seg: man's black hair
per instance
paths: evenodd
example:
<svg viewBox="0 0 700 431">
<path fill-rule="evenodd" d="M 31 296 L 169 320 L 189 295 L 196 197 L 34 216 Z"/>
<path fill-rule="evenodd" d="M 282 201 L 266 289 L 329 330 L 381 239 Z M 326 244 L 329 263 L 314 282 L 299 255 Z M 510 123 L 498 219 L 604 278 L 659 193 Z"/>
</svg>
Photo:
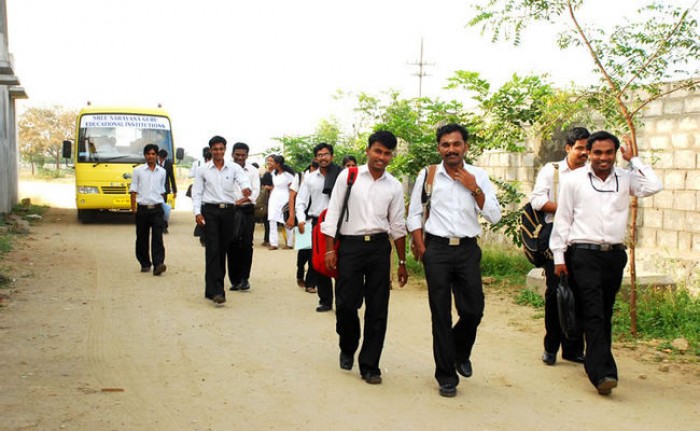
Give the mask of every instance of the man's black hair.
<svg viewBox="0 0 700 431">
<path fill-rule="evenodd" d="M 397 144 L 397 140 L 394 134 L 388 131 L 383 131 L 381 130 L 376 132 L 369 136 L 368 141 L 368 145 L 367 149 L 371 147 L 373 143 L 378 142 L 390 150 L 394 150 Z"/>
<path fill-rule="evenodd" d="M 249 153 L 249 146 L 245 143 L 241 142 L 237 142 L 233 145 L 232 150 L 232 152 L 235 152 L 237 150 L 243 150 L 247 152 L 245 153 Z"/>
<path fill-rule="evenodd" d="M 590 137 L 590 132 L 586 128 L 582 127 L 574 127 L 567 133 L 566 138 L 565 145 L 569 146 L 573 146 L 576 142 L 580 140 L 587 139 Z"/>
<path fill-rule="evenodd" d="M 323 149 L 328 149 L 332 157 L 334 153 L 333 146 L 327 143 L 323 142 L 322 142 L 318 144 L 313 148 L 313 153 L 315 157 L 319 151 Z"/>
<path fill-rule="evenodd" d="M 223 143 L 223 144 L 225 147 L 227 143 L 226 139 L 220 136 L 216 135 L 209 140 L 209 147 L 211 148 L 214 144 L 219 143 Z"/>
<path fill-rule="evenodd" d="M 163 149 L 160 149 L 158 152 L 158 156 L 162 158 L 167 158 L 168 154 L 167 150 Z"/>
<path fill-rule="evenodd" d="M 464 142 L 467 143 L 469 135 L 467 130 L 462 126 L 458 124 L 454 123 L 450 123 L 442 126 L 437 129 L 436 135 L 436 139 L 438 143 L 439 143 L 442 136 L 455 132 L 459 132 L 462 136 Z"/>
<path fill-rule="evenodd" d="M 148 152 L 152 151 L 156 152 L 157 155 L 158 151 L 158 146 L 155 144 L 148 144 L 144 146 L 143 153 L 145 156 Z"/>
<path fill-rule="evenodd" d="M 591 134 L 587 141 L 587 145 L 586 147 L 589 152 L 592 148 L 593 144 L 598 141 L 610 140 L 614 143 L 616 152 L 619 149 L 620 145 L 619 139 L 614 135 L 606 131 L 598 131 Z"/>
</svg>

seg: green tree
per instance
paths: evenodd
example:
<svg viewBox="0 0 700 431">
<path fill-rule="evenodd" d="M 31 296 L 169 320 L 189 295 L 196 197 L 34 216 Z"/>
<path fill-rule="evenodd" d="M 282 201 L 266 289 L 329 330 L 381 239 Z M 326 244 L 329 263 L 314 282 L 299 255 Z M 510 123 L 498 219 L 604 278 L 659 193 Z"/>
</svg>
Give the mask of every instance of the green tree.
<svg viewBox="0 0 700 431">
<path fill-rule="evenodd" d="M 558 44 L 561 49 L 576 46 L 584 47 L 589 54 L 599 80 L 598 84 L 584 93 L 583 98 L 588 105 L 603 114 L 606 128 L 619 132 L 628 132 L 632 154 L 637 155 L 637 129 L 641 122 L 639 117 L 648 104 L 664 96 L 684 89 L 695 90 L 699 83 L 700 40 L 697 31 L 697 21 L 692 17 L 689 9 L 659 1 L 649 1 L 639 8 L 635 17 L 605 29 L 584 25 L 578 15 L 585 2 L 581 0 L 488 0 L 475 7 L 477 13 L 468 25 L 482 27 L 482 32 L 490 32 L 493 40 L 508 39 L 518 45 L 523 30 L 533 22 L 548 22 L 558 27 L 559 33 Z M 636 336 L 636 265 L 635 252 L 638 205 L 637 198 L 631 200 L 630 253 L 631 290 L 630 294 L 631 332 Z"/>
<path fill-rule="evenodd" d="M 44 158 L 48 157 L 54 160 L 56 172 L 60 167 L 63 140 L 69 139 L 74 134 L 76 111 L 67 109 L 59 105 L 55 105 L 49 108 L 32 107 L 26 110 L 21 116 L 18 123 L 18 129 L 20 156 L 31 164 L 32 176 L 35 172 L 35 164 L 43 165 Z"/>
</svg>

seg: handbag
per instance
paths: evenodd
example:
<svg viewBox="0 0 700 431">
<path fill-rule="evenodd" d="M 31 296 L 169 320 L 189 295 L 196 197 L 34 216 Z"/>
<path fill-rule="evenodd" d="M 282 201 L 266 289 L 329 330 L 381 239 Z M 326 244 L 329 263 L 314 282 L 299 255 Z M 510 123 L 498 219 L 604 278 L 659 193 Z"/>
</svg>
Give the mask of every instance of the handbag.
<svg viewBox="0 0 700 431">
<path fill-rule="evenodd" d="M 290 213 L 289 207 L 289 203 L 285 203 L 283 207 L 282 206 L 283 219 L 285 223 L 289 219 Z M 297 226 L 298 225 L 298 221 L 296 216 L 295 214 L 294 222 L 293 226 Z"/>
<path fill-rule="evenodd" d="M 576 310 L 576 303 L 573 291 L 569 284 L 568 278 L 566 274 L 562 274 L 556 289 L 556 294 L 558 314 L 560 326 L 563 333 L 567 339 L 575 339 L 579 338 L 581 333 Z"/>
</svg>

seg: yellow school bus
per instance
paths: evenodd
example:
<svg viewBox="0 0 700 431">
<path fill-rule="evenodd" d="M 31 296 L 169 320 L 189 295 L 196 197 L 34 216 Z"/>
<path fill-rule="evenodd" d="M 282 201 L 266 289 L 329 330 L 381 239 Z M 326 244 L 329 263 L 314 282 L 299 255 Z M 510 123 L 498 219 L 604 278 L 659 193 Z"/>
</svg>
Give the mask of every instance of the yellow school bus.
<svg viewBox="0 0 700 431">
<path fill-rule="evenodd" d="M 168 159 L 175 165 L 185 152 L 179 148 L 176 154 L 170 119 L 166 111 L 160 108 L 96 107 L 89 106 L 82 109 L 77 116 L 75 141 L 63 141 L 63 157 L 72 160 L 75 168 L 76 190 L 76 203 L 79 221 L 88 222 L 100 211 L 128 211 L 130 207 L 129 190 L 133 169 L 144 162 L 143 149 L 146 144 L 154 144 L 168 152 Z M 168 197 L 168 202 L 174 209 L 175 203 L 171 193 Z"/>
</svg>

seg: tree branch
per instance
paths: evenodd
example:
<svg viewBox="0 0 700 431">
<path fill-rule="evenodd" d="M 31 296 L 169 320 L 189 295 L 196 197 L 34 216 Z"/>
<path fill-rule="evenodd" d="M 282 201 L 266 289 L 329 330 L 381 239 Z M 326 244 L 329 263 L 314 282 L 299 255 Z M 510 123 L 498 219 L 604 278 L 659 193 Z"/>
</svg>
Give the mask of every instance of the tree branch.
<svg viewBox="0 0 700 431">
<path fill-rule="evenodd" d="M 649 65 L 653 61 L 658 57 L 661 51 L 668 40 L 676 33 L 680 26 L 685 20 L 689 11 L 687 9 L 682 15 L 680 19 L 666 36 L 659 41 L 656 51 L 652 55 L 648 57 L 646 61 L 637 69 L 636 73 L 633 73 L 630 79 L 620 90 L 620 94 L 624 93 L 634 80 L 638 78 L 640 73 L 646 69 Z"/>
<path fill-rule="evenodd" d="M 593 60 L 611 89 L 617 103 L 620 108 L 623 115 L 629 121 L 629 113 L 628 109 L 622 100 L 618 88 L 604 67 L 586 35 L 583 31 L 575 15 L 571 1 L 572 0 L 567 0 L 567 7 L 571 18 L 578 33 L 579 34 L 593 59 Z"/>
<path fill-rule="evenodd" d="M 677 87 L 661 93 L 646 100 L 638 107 L 629 113 L 630 117 L 633 117 L 640 111 L 645 107 L 652 102 L 668 95 L 684 89 L 693 87 L 700 84 L 700 79 L 687 82 Z"/>
</svg>

